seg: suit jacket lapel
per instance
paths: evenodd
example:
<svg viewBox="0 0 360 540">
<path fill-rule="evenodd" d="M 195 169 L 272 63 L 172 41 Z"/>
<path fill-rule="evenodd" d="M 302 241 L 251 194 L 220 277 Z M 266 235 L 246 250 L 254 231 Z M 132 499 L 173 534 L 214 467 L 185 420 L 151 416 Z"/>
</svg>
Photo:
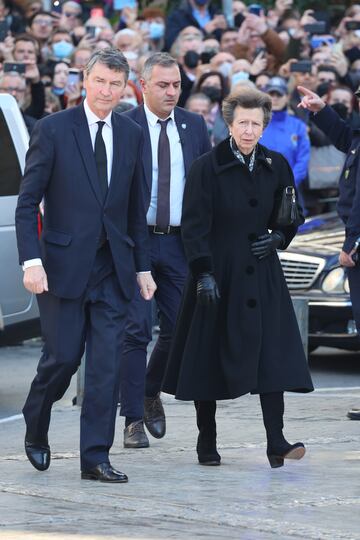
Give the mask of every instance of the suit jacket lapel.
<svg viewBox="0 0 360 540">
<path fill-rule="evenodd" d="M 150 134 L 147 120 L 143 105 L 142 107 L 141 105 L 138 110 L 137 119 L 136 119 L 139 124 L 143 129 L 143 148 L 142 157 L 144 174 L 149 191 L 151 192 L 152 180 L 152 150 L 151 145 Z"/>
<path fill-rule="evenodd" d="M 184 164 L 185 172 L 185 176 L 187 177 L 189 170 L 189 165 L 193 162 L 193 157 L 191 137 L 190 129 L 182 112 L 177 106 L 174 111 L 175 122 L 177 127 L 182 148 Z"/>
<path fill-rule="evenodd" d="M 93 190 L 96 197 L 101 206 L 103 205 L 102 195 L 101 193 L 96 166 L 95 158 L 92 146 L 89 128 L 83 105 L 80 105 L 75 111 L 75 121 L 73 130 L 78 147 Z"/>
</svg>

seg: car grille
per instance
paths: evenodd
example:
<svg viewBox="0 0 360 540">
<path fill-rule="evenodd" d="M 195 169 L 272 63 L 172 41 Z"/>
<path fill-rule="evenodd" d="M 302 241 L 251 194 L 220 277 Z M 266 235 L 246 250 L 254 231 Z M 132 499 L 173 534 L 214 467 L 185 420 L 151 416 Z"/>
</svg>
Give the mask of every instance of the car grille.
<svg viewBox="0 0 360 540">
<path fill-rule="evenodd" d="M 312 286 L 323 269 L 325 265 L 325 261 L 323 258 L 304 255 L 300 255 L 292 253 L 278 253 L 284 274 L 289 290 L 302 289 L 307 289 Z"/>
</svg>

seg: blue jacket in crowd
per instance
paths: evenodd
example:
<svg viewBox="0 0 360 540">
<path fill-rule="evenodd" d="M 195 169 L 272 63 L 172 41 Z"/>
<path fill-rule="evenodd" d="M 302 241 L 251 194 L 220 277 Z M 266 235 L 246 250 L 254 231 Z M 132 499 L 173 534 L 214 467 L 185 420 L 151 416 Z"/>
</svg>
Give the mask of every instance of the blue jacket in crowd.
<svg viewBox="0 0 360 540">
<path fill-rule="evenodd" d="M 310 142 L 308 137 L 306 124 L 301 120 L 285 111 L 274 111 L 271 121 L 264 132 L 261 140 L 261 144 L 272 150 L 279 152 L 287 159 L 293 171 L 295 182 L 297 186 L 305 179 L 308 173 L 308 167 L 310 156 Z"/>
</svg>

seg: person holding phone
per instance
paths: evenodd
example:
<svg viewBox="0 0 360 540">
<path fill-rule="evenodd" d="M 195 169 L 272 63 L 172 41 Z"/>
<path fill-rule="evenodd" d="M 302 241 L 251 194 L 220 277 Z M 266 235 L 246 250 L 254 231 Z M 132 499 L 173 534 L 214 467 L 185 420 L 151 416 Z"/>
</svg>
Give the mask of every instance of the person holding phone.
<svg viewBox="0 0 360 540">
<path fill-rule="evenodd" d="M 356 260 L 358 256 L 358 244 L 360 236 L 360 130 L 354 129 L 346 122 L 317 94 L 299 85 L 298 90 L 302 98 L 297 106 L 310 112 L 314 123 L 327 135 L 336 148 L 346 154 L 345 164 L 339 180 L 339 197 L 337 207 L 338 214 L 345 226 L 345 239 L 339 257 L 339 264 L 347 268 L 353 314 L 355 321 L 358 335 L 360 336 L 360 264 Z M 358 413 L 349 411 L 349 418 L 360 420 L 360 411 Z M 360 101 L 360 86 L 354 94 Z"/>
<path fill-rule="evenodd" d="M 223 14 L 216 11 L 213 6 L 210 0 L 184 0 L 179 7 L 175 7 L 168 15 L 165 32 L 165 50 L 169 51 L 171 47 L 181 30 L 189 26 L 193 26 L 200 29 L 203 33 L 205 38 L 212 35 L 219 41 L 223 30 L 227 28 L 226 20 Z"/>
<path fill-rule="evenodd" d="M 14 71 L 1 73 L 0 76 L 0 93 L 6 93 L 12 95 L 16 100 L 23 117 L 27 129 L 30 135 L 32 132 L 36 123 L 37 119 L 24 112 L 23 110 L 26 100 L 26 89 L 27 91 L 26 80 L 24 75 Z"/>
</svg>

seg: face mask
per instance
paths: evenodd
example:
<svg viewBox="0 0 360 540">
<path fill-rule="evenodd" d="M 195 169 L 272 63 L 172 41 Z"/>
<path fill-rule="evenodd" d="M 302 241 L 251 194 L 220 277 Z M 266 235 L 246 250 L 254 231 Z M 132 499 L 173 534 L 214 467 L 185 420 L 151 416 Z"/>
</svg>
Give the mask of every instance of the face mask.
<svg viewBox="0 0 360 540">
<path fill-rule="evenodd" d="M 336 103 L 331 106 L 331 108 L 344 120 L 346 120 L 348 117 L 348 108 L 342 103 Z"/>
<path fill-rule="evenodd" d="M 208 0 L 194 0 L 195 4 L 200 7 L 201 7 L 205 6 L 208 2 Z"/>
<path fill-rule="evenodd" d="M 189 50 L 191 51 L 187 51 L 184 57 L 184 65 L 190 69 L 193 69 L 197 67 L 200 58 L 199 54 L 195 51 Z"/>
<path fill-rule="evenodd" d="M 55 57 L 59 59 L 68 58 L 70 57 L 74 49 L 74 47 L 72 44 L 65 41 L 59 41 L 61 42 L 53 43 L 52 47 Z"/>
<path fill-rule="evenodd" d="M 225 78 L 229 77 L 231 72 L 232 67 L 232 63 L 230 62 L 224 62 L 219 66 L 218 70 Z"/>
<path fill-rule="evenodd" d="M 231 78 L 231 85 L 234 86 L 238 83 L 249 79 L 249 73 L 244 71 L 240 71 L 235 73 L 234 73 Z"/>
<path fill-rule="evenodd" d="M 164 24 L 160 23 L 154 21 L 150 23 L 149 28 L 149 35 L 150 39 L 154 40 L 158 40 L 160 39 L 164 36 L 165 28 Z"/>
<path fill-rule="evenodd" d="M 128 97 L 130 98 L 125 98 L 121 99 L 121 103 L 122 102 L 128 103 L 135 107 L 137 107 L 138 103 L 136 98 L 134 97 Z"/>
<path fill-rule="evenodd" d="M 52 87 L 52 93 L 58 96 L 60 96 L 64 94 L 65 93 L 65 89 L 63 88 L 56 87 Z"/>
<path fill-rule="evenodd" d="M 221 98 L 221 90 L 218 88 L 211 86 L 203 86 L 200 91 L 206 95 L 207 96 L 208 96 L 212 103 L 219 102 L 220 102 Z"/>
</svg>

